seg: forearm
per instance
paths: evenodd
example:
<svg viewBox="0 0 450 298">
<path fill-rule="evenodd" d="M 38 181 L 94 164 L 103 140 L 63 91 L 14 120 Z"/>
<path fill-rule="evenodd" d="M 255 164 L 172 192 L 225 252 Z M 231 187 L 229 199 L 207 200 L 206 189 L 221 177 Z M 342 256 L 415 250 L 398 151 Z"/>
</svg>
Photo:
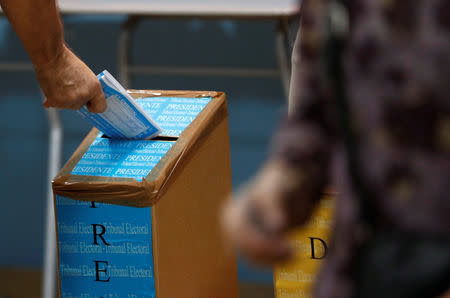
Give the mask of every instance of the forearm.
<svg viewBox="0 0 450 298">
<path fill-rule="evenodd" d="M 0 0 L 0 3 L 4 12 L 16 33 L 17 33 L 32 61 L 35 66 L 42 66 L 48 64 L 62 53 L 65 47 L 64 42 L 64 37 L 63 28 L 58 9 L 54 0 Z"/>
<path fill-rule="evenodd" d="M 93 113 L 103 113 L 106 108 L 106 100 L 99 81 L 94 73 L 73 53 L 65 46 L 63 28 L 60 16 L 55 0 L 0 0 L 0 4 L 9 21 L 21 40 L 34 65 L 37 78 L 41 88 L 46 98 L 42 104 L 47 108 L 53 107 L 79 110 L 84 105 Z"/>
</svg>

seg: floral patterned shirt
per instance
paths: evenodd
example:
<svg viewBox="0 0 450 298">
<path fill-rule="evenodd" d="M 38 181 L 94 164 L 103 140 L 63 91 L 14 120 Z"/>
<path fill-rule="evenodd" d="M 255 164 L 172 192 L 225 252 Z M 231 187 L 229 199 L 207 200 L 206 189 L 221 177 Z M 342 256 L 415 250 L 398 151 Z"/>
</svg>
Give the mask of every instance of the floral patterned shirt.
<svg viewBox="0 0 450 298">
<path fill-rule="evenodd" d="M 352 114 L 351 121 L 357 132 L 360 156 L 359 165 L 365 183 L 373 194 L 372 200 L 377 207 L 376 220 L 384 225 L 402 230 L 429 233 L 441 233 L 450 238 L 450 0 L 348 0 L 350 25 L 350 35 L 343 59 L 346 76 L 346 87 Z M 334 184 L 339 192 L 332 247 L 318 285 L 317 297 L 347 297 L 351 291 L 351 261 L 357 249 L 354 233 L 359 220 L 356 194 L 347 171 L 343 145 L 340 136 L 331 92 L 322 89 L 320 68 L 329 0 L 303 0 L 301 26 L 293 54 L 292 113 L 278 133 L 275 140 L 275 157 L 281 159 L 303 174 L 305 183 L 295 208 L 318 201 L 325 186 Z"/>
</svg>

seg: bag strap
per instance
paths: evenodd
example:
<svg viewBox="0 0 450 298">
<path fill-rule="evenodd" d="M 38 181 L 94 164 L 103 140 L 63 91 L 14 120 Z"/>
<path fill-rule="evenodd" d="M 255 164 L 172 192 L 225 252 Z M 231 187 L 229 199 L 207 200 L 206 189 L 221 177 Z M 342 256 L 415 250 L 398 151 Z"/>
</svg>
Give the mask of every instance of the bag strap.
<svg viewBox="0 0 450 298">
<path fill-rule="evenodd" d="M 325 76 L 325 84 L 330 87 L 334 95 L 333 101 L 337 111 L 339 130 L 344 143 L 348 171 L 353 188 L 358 196 L 361 219 L 362 223 L 370 227 L 375 223 L 376 208 L 372 199 L 373 194 L 367 186 L 364 180 L 359 166 L 360 158 L 358 144 L 357 135 L 351 121 L 351 111 L 346 87 L 345 72 L 343 66 L 343 55 L 347 42 L 349 31 L 349 22 L 348 5 L 342 0 L 331 0 L 330 5 L 327 24 L 327 33 L 325 39 L 326 43 L 323 52 L 323 64 Z"/>
</svg>

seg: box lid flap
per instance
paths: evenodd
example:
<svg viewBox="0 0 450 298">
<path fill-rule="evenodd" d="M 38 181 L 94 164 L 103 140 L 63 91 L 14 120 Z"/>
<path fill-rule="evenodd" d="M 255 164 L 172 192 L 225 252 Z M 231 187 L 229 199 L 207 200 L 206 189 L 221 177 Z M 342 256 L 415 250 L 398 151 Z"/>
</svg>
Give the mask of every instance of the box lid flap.
<svg viewBox="0 0 450 298">
<path fill-rule="evenodd" d="M 130 93 L 135 99 L 153 97 L 165 98 L 169 97 L 200 98 L 210 97 L 211 99 L 192 122 L 185 129 L 181 127 L 174 129 L 169 129 L 174 123 L 166 127 L 169 136 L 178 137 L 172 146 L 165 146 L 166 151 L 157 153 L 163 156 L 156 165 L 150 162 L 142 166 L 139 173 L 133 172 L 120 175 L 120 166 L 124 160 L 130 161 L 130 154 L 120 155 L 120 142 L 130 143 L 131 150 L 140 150 L 136 144 L 156 141 L 122 141 L 102 139 L 98 130 L 93 129 L 79 147 L 52 183 L 53 189 L 55 194 L 74 199 L 85 201 L 91 201 L 139 207 L 151 206 L 156 202 L 170 185 L 197 147 L 213 128 L 227 116 L 227 107 L 224 93 L 214 92 L 190 91 L 164 91 L 130 90 Z M 108 170 L 103 172 L 90 169 L 91 173 L 82 167 L 90 162 L 89 157 L 101 150 L 106 150 L 101 152 L 110 156 L 114 155 L 118 161 L 112 166 L 101 168 Z M 149 173 L 144 178 L 142 173 Z M 114 170 L 114 175 L 109 174 Z M 101 148 L 106 144 L 107 148 Z"/>
</svg>

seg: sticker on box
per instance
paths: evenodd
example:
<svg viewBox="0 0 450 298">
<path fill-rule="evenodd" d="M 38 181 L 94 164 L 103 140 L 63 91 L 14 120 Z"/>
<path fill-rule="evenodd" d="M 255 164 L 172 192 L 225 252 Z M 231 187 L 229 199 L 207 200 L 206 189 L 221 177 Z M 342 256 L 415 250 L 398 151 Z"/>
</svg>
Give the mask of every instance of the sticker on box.
<svg viewBox="0 0 450 298">
<path fill-rule="evenodd" d="M 161 135 L 173 137 L 179 137 L 182 132 L 186 129 L 206 106 L 211 101 L 211 97 L 197 98 L 158 97 L 152 97 L 148 98 L 143 98 L 136 101 L 139 106 L 159 124 L 162 129 Z"/>
<path fill-rule="evenodd" d="M 117 140 L 105 138 L 99 136 L 94 141 L 78 163 L 70 173 L 74 175 L 91 176 L 133 178 L 140 181 L 149 174 L 154 167 L 169 150 L 175 142 L 163 141 L 146 141 L 124 140 Z"/>
<path fill-rule="evenodd" d="M 132 297 L 136 298 L 155 297 L 155 284 L 153 260 L 151 218 L 151 208 L 137 208 L 96 203 L 86 202 L 82 204 L 71 204 L 76 201 L 56 195 L 57 224 L 59 259 L 60 290 L 62 298 L 85 297 Z"/>
</svg>

